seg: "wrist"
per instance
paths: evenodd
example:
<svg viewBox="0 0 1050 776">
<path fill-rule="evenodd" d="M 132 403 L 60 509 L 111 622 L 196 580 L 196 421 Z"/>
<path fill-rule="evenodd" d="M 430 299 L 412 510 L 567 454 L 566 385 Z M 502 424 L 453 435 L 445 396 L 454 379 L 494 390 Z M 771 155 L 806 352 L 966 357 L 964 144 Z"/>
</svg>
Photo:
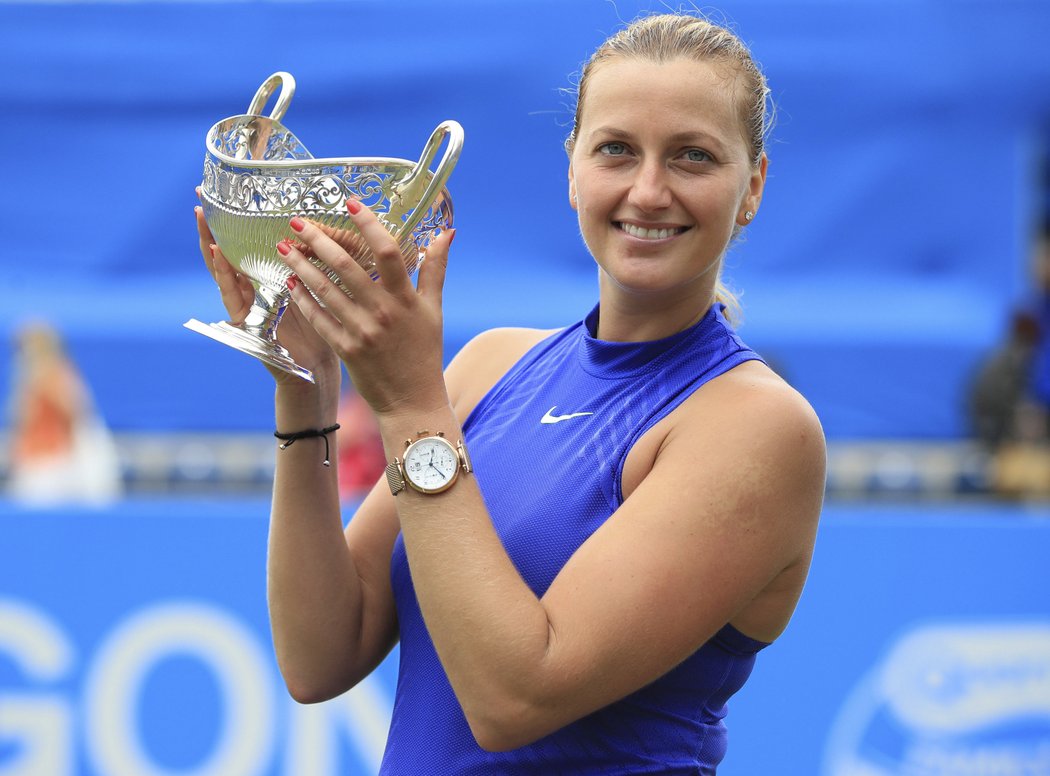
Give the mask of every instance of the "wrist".
<svg viewBox="0 0 1050 776">
<path fill-rule="evenodd" d="M 401 455 L 404 451 L 406 441 L 414 441 L 421 435 L 437 435 L 439 431 L 454 442 L 462 436 L 460 423 L 450 404 L 427 409 L 419 408 L 412 411 L 402 411 L 377 416 L 378 425 L 388 460 Z"/>
<path fill-rule="evenodd" d="M 315 385 L 301 380 L 296 383 L 278 383 L 275 392 L 275 426 L 279 431 L 294 431 L 301 428 L 323 428 L 335 423 L 338 415 L 340 396 L 340 387 L 338 379 L 334 383 L 318 381 Z"/>
</svg>

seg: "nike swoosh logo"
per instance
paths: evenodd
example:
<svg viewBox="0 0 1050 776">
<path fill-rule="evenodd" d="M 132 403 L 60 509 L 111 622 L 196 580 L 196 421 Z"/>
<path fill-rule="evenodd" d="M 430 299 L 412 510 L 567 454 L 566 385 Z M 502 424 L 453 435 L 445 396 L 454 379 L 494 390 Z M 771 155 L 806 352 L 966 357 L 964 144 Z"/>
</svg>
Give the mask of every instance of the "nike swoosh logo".
<svg viewBox="0 0 1050 776">
<path fill-rule="evenodd" d="M 593 415 L 593 412 L 578 412 L 561 415 L 554 415 L 553 413 L 556 408 L 556 405 L 550 408 L 541 419 L 541 424 L 552 424 L 578 417 Z"/>
</svg>

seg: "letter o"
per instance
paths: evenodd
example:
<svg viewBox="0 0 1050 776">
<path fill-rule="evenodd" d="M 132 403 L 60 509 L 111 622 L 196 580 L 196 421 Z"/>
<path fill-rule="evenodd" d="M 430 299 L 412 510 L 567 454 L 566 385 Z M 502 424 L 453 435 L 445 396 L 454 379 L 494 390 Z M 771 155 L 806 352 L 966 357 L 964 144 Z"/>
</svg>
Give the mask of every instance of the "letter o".
<svg viewBox="0 0 1050 776">
<path fill-rule="evenodd" d="M 273 682 L 270 663 L 252 634 L 227 614 L 211 606 L 195 602 L 176 602 L 145 609 L 116 629 L 100 648 L 86 682 L 84 702 L 85 710 L 86 749 L 97 771 L 113 776 L 253 776 L 263 771 L 272 756 L 274 716 Z M 215 748 L 208 759 L 189 770 L 172 771 L 153 764 L 139 741 L 136 716 L 140 692 L 152 666 L 171 654 L 194 655 L 215 673 L 226 706 L 224 723 Z"/>
</svg>

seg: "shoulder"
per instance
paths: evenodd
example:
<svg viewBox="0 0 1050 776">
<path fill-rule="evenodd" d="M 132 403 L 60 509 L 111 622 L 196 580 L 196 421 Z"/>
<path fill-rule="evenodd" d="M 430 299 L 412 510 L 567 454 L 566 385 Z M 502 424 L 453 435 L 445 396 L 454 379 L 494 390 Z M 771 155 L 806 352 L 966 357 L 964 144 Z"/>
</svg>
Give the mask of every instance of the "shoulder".
<svg viewBox="0 0 1050 776">
<path fill-rule="evenodd" d="M 559 330 L 548 330 L 506 327 L 488 330 L 479 334 L 469 341 L 455 356 L 446 369 L 446 383 L 452 403 L 461 420 L 465 418 L 481 399 L 527 351 Z"/>
<path fill-rule="evenodd" d="M 745 456 L 762 449 L 766 454 L 786 459 L 784 463 L 806 463 L 817 468 L 822 479 L 826 449 L 823 431 L 818 417 L 810 404 L 799 392 L 767 366 L 757 360 L 738 366 L 701 388 L 684 406 L 680 422 L 682 426 L 694 432 L 703 426 L 707 439 L 719 439 L 719 448 Z"/>
<path fill-rule="evenodd" d="M 766 576 L 764 586 L 755 588 L 747 606 L 737 611 L 733 624 L 756 639 L 772 640 L 784 627 L 801 589 L 812 552 L 824 497 L 826 465 L 825 437 L 816 413 L 802 395 L 760 361 L 746 362 L 702 386 L 665 420 L 661 435 L 650 443 L 651 457 L 636 474 L 636 495 L 645 493 L 650 500 L 659 499 L 664 511 L 691 526 L 721 560 L 736 558 L 729 566 L 741 563 Z"/>
<path fill-rule="evenodd" d="M 805 398 L 763 363 L 754 360 L 740 365 L 698 388 L 673 412 L 639 440 L 623 472 L 623 488 L 625 496 L 647 480 L 676 483 L 674 490 L 687 500 L 705 504 L 715 492 L 722 504 L 734 503 L 758 513 L 774 513 L 784 518 L 793 512 L 803 520 L 814 519 L 819 513 L 825 483 L 826 453 L 824 434 L 816 414 Z"/>
<path fill-rule="evenodd" d="M 712 381 L 705 387 L 710 393 L 711 404 L 749 412 L 746 416 L 737 419 L 744 427 L 754 424 L 767 427 L 771 424 L 774 429 L 779 427 L 778 419 L 784 423 L 796 423 L 820 431 L 819 419 L 808 401 L 791 385 L 761 361 L 747 361 Z"/>
<path fill-rule="evenodd" d="M 715 450 L 719 461 L 714 467 L 722 470 L 727 487 L 746 493 L 779 493 L 782 501 L 793 499 L 801 506 L 818 504 L 822 500 L 826 469 L 826 442 L 818 416 L 805 398 L 782 378 L 761 362 L 746 362 L 703 386 L 683 404 L 668 430 L 666 449 L 684 457 L 702 456 L 707 461 Z M 814 515 L 812 507 L 801 510 Z"/>
</svg>

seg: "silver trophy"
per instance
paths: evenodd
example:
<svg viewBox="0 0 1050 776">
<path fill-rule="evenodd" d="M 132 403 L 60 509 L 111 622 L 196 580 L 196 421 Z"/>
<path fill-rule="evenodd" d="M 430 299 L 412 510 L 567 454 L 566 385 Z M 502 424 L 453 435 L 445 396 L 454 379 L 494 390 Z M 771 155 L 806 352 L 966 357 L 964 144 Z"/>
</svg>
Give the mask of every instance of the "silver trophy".
<svg viewBox="0 0 1050 776">
<path fill-rule="evenodd" d="M 352 196 L 374 211 L 399 244 L 409 273 L 416 271 L 429 244 L 441 231 L 452 227 L 453 205 L 445 185 L 459 157 L 463 142 L 463 128 L 455 121 L 443 121 L 431 134 L 418 162 L 392 158 L 314 158 L 291 131 L 280 122 L 296 89 L 293 77 L 285 72 L 276 72 L 259 87 L 246 113 L 221 120 L 208 131 L 201 196 L 204 216 L 220 250 L 236 270 L 251 280 L 256 297 L 244 322 L 205 324 L 192 318 L 184 326 L 312 382 L 313 373 L 297 364 L 277 339 L 277 327 L 290 299 L 286 281 L 292 273 L 277 254 L 276 246 L 282 239 L 298 240 L 288 223 L 294 215 L 311 221 L 326 231 L 375 279 L 375 259 L 346 212 L 345 201 Z M 269 118 L 260 114 L 279 85 L 281 89 Z M 315 257 L 310 259 L 346 292 L 336 275 Z M 435 171 L 429 170 L 446 138 L 445 151 Z"/>
</svg>

